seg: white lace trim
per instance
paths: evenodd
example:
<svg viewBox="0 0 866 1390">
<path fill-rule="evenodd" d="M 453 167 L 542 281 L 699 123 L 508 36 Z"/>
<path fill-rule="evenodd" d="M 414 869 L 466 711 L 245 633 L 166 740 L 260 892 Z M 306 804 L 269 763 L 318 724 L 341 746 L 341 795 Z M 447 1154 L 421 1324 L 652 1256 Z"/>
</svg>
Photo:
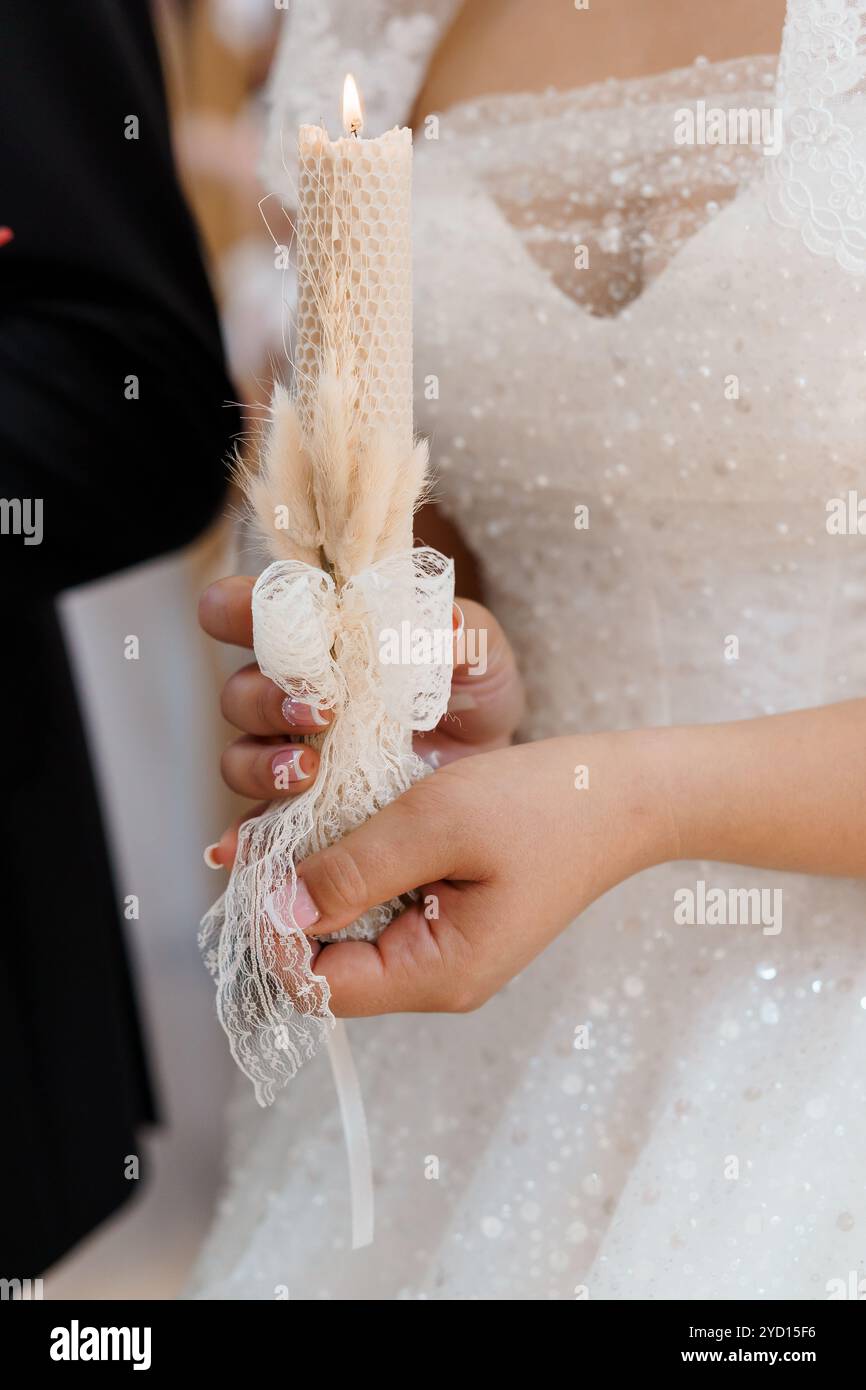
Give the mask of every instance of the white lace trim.
<svg viewBox="0 0 866 1390">
<path fill-rule="evenodd" d="M 785 138 L 782 150 L 768 170 L 770 213 L 778 223 L 798 230 L 810 252 L 833 257 L 844 270 L 857 275 L 866 274 L 866 0 L 789 0 L 778 75 L 777 98 L 783 113 Z"/>
</svg>

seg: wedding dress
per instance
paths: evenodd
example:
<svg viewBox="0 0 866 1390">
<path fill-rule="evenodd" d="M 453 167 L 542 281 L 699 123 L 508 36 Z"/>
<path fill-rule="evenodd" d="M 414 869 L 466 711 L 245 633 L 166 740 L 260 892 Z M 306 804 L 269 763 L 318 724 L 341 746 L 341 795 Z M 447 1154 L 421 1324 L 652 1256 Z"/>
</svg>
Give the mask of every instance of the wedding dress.
<svg viewBox="0 0 866 1390">
<path fill-rule="evenodd" d="M 486 601 L 507 629 L 529 688 L 525 739 L 582 731 L 740 719 L 866 695 L 866 541 L 828 530 L 828 503 L 856 492 L 862 476 L 866 387 L 866 15 L 863 0 L 802 0 L 789 6 L 781 63 L 761 56 L 559 94 L 487 97 L 442 114 L 436 138 L 415 140 L 416 428 L 431 437 L 442 502 L 482 561 Z M 716 864 L 673 863 L 639 874 L 605 895 L 486 1006 L 472 1015 L 380 1017 L 348 1024 L 368 1117 L 376 1185 L 376 1241 L 353 1252 L 343 1136 L 326 1058 L 318 1055 L 263 1112 L 242 1077 L 233 1110 L 229 1186 L 194 1280 L 193 1297 L 256 1299 L 826 1298 L 866 1272 L 866 948 L 866 885 Z M 450 5 L 332 3 L 296 4 L 274 84 L 283 132 L 330 109 L 347 66 L 366 92 L 370 131 L 404 119 Z M 775 158 L 747 144 L 678 145 L 672 137 L 679 110 L 782 107 L 786 142 Z M 703 882 L 709 889 L 781 889 L 781 917 L 738 925 L 679 925 L 674 896 Z"/>
</svg>

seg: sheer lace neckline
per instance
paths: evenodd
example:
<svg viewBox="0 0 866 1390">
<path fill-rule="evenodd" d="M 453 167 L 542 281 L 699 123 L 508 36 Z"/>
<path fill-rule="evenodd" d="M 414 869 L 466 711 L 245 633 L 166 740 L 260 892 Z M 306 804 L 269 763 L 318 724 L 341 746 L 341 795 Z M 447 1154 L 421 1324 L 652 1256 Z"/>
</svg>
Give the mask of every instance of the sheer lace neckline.
<svg viewBox="0 0 866 1390">
<path fill-rule="evenodd" d="M 510 108 L 518 118 L 529 114 L 532 105 L 544 102 L 547 116 L 553 117 L 557 112 L 576 107 L 590 106 L 596 109 L 622 104 L 649 104 L 663 96 L 673 83 L 684 97 L 691 88 L 695 97 L 703 95 L 709 77 L 717 77 L 734 85 L 733 79 L 743 70 L 753 69 L 752 78 L 761 77 L 771 92 L 779 62 L 779 54 L 756 54 L 715 61 L 698 59 L 693 64 L 630 78 L 607 77 L 588 84 L 567 88 L 546 87 L 541 89 L 486 93 L 463 99 L 444 109 L 440 114 L 447 123 L 469 116 L 473 119 L 506 114 Z"/>
<path fill-rule="evenodd" d="M 461 185 L 469 196 L 487 195 L 499 216 L 503 250 L 525 274 L 528 261 L 567 302 L 595 318 L 614 318 L 637 302 L 686 245 L 731 203 L 767 162 L 754 144 L 675 144 L 677 114 L 703 100 L 708 107 L 770 109 L 777 59 L 766 55 L 693 65 L 644 78 L 611 79 L 567 91 L 495 93 L 456 104 L 442 115 L 437 140 L 418 140 L 417 190 L 439 197 Z"/>
</svg>

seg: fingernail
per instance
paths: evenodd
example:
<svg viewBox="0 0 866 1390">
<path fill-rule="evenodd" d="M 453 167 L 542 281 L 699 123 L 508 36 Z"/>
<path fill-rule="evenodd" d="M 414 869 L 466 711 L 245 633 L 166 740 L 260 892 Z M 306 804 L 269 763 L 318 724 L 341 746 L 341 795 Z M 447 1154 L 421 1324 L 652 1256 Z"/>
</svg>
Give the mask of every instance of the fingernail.
<svg viewBox="0 0 866 1390">
<path fill-rule="evenodd" d="M 423 762 L 435 771 L 441 766 L 441 755 L 438 749 L 433 748 L 425 749 L 422 745 L 416 748 L 416 751 Z"/>
<path fill-rule="evenodd" d="M 326 712 L 306 703 L 286 697 L 281 705 L 281 711 L 284 718 L 289 725 L 297 725 L 313 727 L 326 727 L 330 722 Z"/>
<path fill-rule="evenodd" d="M 310 775 L 311 769 L 309 765 L 312 760 L 310 755 L 305 748 L 296 748 L 288 750 L 283 750 L 275 755 L 271 763 L 271 767 L 277 787 L 284 786 L 288 783 L 304 780 Z"/>
<path fill-rule="evenodd" d="M 303 879 L 298 878 L 294 899 L 290 911 L 295 924 L 300 930 L 305 930 L 317 922 L 321 916 Z"/>
<path fill-rule="evenodd" d="M 465 626 L 465 619 L 463 611 L 459 604 L 454 602 L 452 606 L 452 626 L 454 633 L 455 639 L 459 640 L 463 634 Z"/>
<path fill-rule="evenodd" d="M 313 901 L 311 896 L 302 879 L 297 879 L 293 896 L 292 884 L 288 883 L 273 892 L 266 900 L 266 909 L 275 928 L 281 936 L 290 935 L 292 929 L 304 931 L 319 920 L 320 914 Z"/>
<path fill-rule="evenodd" d="M 203 852 L 203 858 L 206 865 L 212 869 L 221 869 L 223 866 L 220 859 L 217 856 L 220 846 L 219 842 L 207 846 Z"/>
</svg>

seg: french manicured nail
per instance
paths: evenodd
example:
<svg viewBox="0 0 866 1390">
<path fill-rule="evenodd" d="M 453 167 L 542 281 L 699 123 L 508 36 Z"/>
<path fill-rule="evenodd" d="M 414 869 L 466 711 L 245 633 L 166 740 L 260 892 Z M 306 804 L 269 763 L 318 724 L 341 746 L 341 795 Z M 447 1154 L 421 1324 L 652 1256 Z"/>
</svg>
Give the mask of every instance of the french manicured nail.
<svg viewBox="0 0 866 1390">
<path fill-rule="evenodd" d="M 297 879 L 295 898 L 292 908 L 292 913 L 296 926 L 301 930 L 305 930 L 319 921 L 321 915 L 303 879 Z"/>
<path fill-rule="evenodd" d="M 455 640 L 459 640 L 463 634 L 465 626 L 465 618 L 462 608 L 455 602 L 452 606 L 452 624 Z"/>
<path fill-rule="evenodd" d="M 219 869 L 223 868 L 222 862 L 217 856 L 220 846 L 219 841 L 206 847 L 203 853 L 204 862 L 210 869 Z"/>
<path fill-rule="evenodd" d="M 306 748 L 283 749 L 272 758 L 271 767 L 276 787 L 282 787 L 287 784 L 304 780 L 311 775 L 312 756 Z"/>
<path fill-rule="evenodd" d="M 302 879 L 298 879 L 293 893 L 291 885 L 287 883 L 271 894 L 266 901 L 266 907 L 271 920 L 278 933 L 283 936 L 291 935 L 292 929 L 304 931 L 316 923 L 320 919 L 320 914 L 313 901 L 311 896 Z"/>
<path fill-rule="evenodd" d="M 320 920 L 321 915 L 313 900 L 311 895 L 303 880 L 298 878 L 293 903 L 291 899 L 291 893 L 289 889 L 287 896 L 289 901 L 288 912 L 296 928 L 302 931 L 306 930 Z"/>
<path fill-rule="evenodd" d="M 330 721 L 325 711 L 306 703 L 286 697 L 281 706 L 282 715 L 288 724 L 292 726 L 319 727 L 327 727 Z"/>
</svg>

